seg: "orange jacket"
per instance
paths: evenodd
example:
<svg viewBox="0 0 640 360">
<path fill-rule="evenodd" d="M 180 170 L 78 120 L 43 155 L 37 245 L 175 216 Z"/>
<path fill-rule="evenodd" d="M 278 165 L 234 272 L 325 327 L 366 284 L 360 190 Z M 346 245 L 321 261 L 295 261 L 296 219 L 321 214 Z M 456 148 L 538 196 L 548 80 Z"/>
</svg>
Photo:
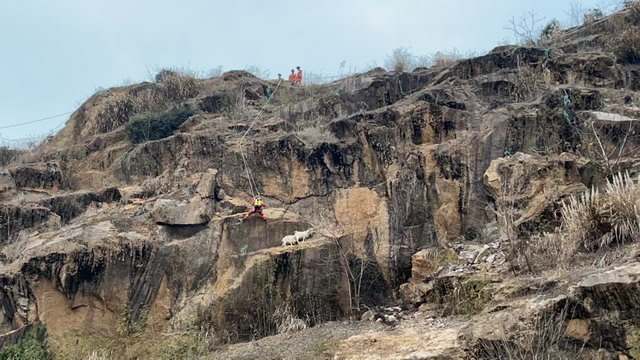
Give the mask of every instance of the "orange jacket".
<svg viewBox="0 0 640 360">
<path fill-rule="evenodd" d="M 302 70 L 298 70 L 295 75 L 296 81 L 296 82 L 301 83 L 303 79 L 303 74 Z"/>
<path fill-rule="evenodd" d="M 296 82 L 297 77 L 296 74 L 292 73 L 289 76 L 288 80 L 293 83 Z"/>
</svg>

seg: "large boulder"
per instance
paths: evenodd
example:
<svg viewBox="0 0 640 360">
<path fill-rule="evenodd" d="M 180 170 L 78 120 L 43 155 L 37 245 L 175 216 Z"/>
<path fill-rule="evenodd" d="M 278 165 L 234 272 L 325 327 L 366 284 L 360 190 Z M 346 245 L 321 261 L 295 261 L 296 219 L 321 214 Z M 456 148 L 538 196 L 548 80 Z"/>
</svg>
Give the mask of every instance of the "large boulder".
<svg viewBox="0 0 640 360">
<path fill-rule="evenodd" d="M 600 272 L 596 272 L 586 277 L 577 284 L 572 290 L 573 295 L 584 302 L 588 310 L 594 314 L 605 315 L 611 312 L 615 312 L 620 319 L 640 319 L 640 263 L 633 263 L 608 270 Z"/>
<path fill-rule="evenodd" d="M 219 198 L 220 187 L 219 186 L 217 177 L 218 171 L 214 169 L 210 169 L 201 175 L 199 182 L 196 189 L 196 193 L 202 198 L 205 198 L 218 200 Z"/>
<path fill-rule="evenodd" d="M 181 226 L 203 225 L 207 223 L 211 220 L 211 215 L 213 203 L 206 199 L 195 198 L 189 202 L 170 199 L 161 199 L 157 200 L 152 211 L 152 217 L 155 222 L 160 225 Z"/>
</svg>

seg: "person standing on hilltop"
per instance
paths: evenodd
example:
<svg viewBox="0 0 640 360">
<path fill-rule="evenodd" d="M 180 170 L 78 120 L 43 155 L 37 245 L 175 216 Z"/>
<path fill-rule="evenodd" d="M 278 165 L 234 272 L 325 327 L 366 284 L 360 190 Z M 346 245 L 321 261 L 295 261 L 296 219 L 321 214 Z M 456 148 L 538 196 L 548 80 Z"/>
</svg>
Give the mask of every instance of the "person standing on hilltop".
<svg viewBox="0 0 640 360">
<path fill-rule="evenodd" d="M 298 66 L 296 67 L 297 71 L 295 74 L 296 85 L 302 85 L 303 79 L 303 72 L 300 66 Z"/>
<path fill-rule="evenodd" d="M 296 77 L 295 70 L 293 69 L 291 69 L 291 73 L 288 78 L 289 82 L 293 85 L 296 85 Z"/>
</svg>

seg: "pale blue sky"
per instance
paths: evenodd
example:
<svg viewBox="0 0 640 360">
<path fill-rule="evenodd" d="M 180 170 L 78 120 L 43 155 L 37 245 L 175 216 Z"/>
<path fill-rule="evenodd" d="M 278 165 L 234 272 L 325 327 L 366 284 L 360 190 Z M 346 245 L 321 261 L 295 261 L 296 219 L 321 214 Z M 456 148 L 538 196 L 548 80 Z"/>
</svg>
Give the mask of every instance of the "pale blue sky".
<svg viewBox="0 0 640 360">
<path fill-rule="evenodd" d="M 285 74 L 295 64 L 313 73 L 336 74 L 342 61 L 355 68 L 362 69 L 374 64 L 383 65 L 385 57 L 396 47 L 406 47 L 416 54 L 429 54 L 438 50 L 485 51 L 511 37 L 504 28 L 510 18 L 531 10 L 548 20 L 555 17 L 565 21 L 572 0 L 299 0 L 242 1 L 169 0 L 0 0 L 0 144 L 3 138 L 14 139 L 41 135 L 63 123 L 67 116 L 19 128 L 1 129 L 4 126 L 33 120 L 74 110 L 98 88 L 119 85 L 126 81 L 149 80 L 149 74 L 161 67 L 181 67 L 203 72 L 220 65 L 226 70 L 254 66 Z M 584 8 L 608 3 L 614 0 L 582 0 Z"/>
</svg>

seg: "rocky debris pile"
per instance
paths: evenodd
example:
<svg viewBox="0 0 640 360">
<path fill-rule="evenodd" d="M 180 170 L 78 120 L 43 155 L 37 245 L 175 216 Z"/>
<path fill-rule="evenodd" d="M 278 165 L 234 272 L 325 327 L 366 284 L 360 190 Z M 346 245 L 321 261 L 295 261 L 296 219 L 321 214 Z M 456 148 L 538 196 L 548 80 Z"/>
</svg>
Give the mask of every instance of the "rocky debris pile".
<svg viewBox="0 0 640 360">
<path fill-rule="evenodd" d="M 506 269 L 506 257 L 500 241 L 487 244 L 455 244 L 449 249 L 426 249 L 412 255 L 412 276 L 409 282 L 401 285 L 399 291 L 401 298 L 407 303 L 416 306 L 426 305 L 423 309 L 437 309 L 442 300 L 440 292 L 443 287 L 464 287 L 475 282 L 474 278 L 481 274 L 495 274 L 504 273 Z"/>
<path fill-rule="evenodd" d="M 452 247 L 458 256 L 467 267 L 477 271 L 496 272 L 503 270 L 506 260 L 506 256 L 504 250 L 502 241 L 496 241 L 486 244 L 454 244 Z"/>
<path fill-rule="evenodd" d="M 411 312 L 406 309 L 404 309 L 400 306 L 395 306 L 393 307 L 380 307 L 368 310 L 362 314 L 361 319 L 363 321 L 373 321 L 382 323 L 389 326 L 394 326 L 398 325 L 400 321 L 410 318 Z"/>
</svg>

